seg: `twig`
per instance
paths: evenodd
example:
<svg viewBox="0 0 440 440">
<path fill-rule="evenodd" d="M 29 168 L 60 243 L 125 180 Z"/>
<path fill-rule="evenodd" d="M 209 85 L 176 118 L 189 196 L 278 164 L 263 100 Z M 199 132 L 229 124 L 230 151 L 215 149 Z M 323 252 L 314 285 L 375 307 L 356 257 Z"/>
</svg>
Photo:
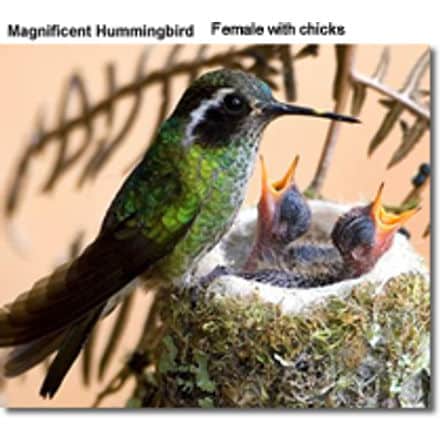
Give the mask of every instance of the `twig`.
<svg viewBox="0 0 440 440">
<path fill-rule="evenodd" d="M 283 78 L 285 94 L 288 101 L 294 101 L 297 99 L 296 78 L 294 67 L 294 58 L 291 52 L 291 45 L 280 46 L 279 56 L 281 61 L 283 65 Z"/>
<path fill-rule="evenodd" d="M 355 57 L 356 49 L 355 45 L 348 45 L 337 48 L 337 50 L 343 50 L 343 55 L 338 67 L 337 77 L 335 79 L 335 102 L 334 111 L 340 113 L 344 111 L 347 103 L 350 90 L 350 73 L 353 67 Z M 341 127 L 341 122 L 335 121 L 331 121 L 327 134 L 324 146 L 315 175 L 307 191 L 308 194 L 320 195 L 324 181 L 328 173 Z"/>
<path fill-rule="evenodd" d="M 99 363 L 98 372 L 98 379 L 101 380 L 105 374 L 120 341 L 126 324 L 131 311 L 134 299 L 134 290 L 131 292 L 121 305 L 111 332 Z"/>
<path fill-rule="evenodd" d="M 111 381 L 104 390 L 99 393 L 96 398 L 92 405 L 93 408 L 97 408 L 101 403 L 104 399 L 110 395 L 117 393 L 123 387 L 126 382 L 126 380 L 130 377 L 131 373 L 130 369 L 125 365 L 120 371 Z"/>
<path fill-rule="evenodd" d="M 120 131 L 114 136 L 113 140 L 108 141 L 108 145 L 102 145 L 106 148 L 102 149 L 100 153 L 92 157 L 87 167 L 85 168 L 89 168 L 89 174 L 83 173 L 77 185 L 81 185 L 83 180 L 89 176 L 89 178 L 94 178 L 112 156 L 117 149 L 121 146 L 123 141 L 129 133 L 134 124 L 141 107 L 143 94 L 140 89 L 133 97 L 134 99 L 130 110 Z M 149 50 L 145 50 L 142 54 L 138 62 L 134 79 L 134 84 L 142 78 L 148 58 Z"/>
<path fill-rule="evenodd" d="M 93 329 L 84 347 L 82 354 L 81 363 L 82 376 L 83 386 L 89 386 L 93 364 L 93 355 L 96 344 L 97 337 L 99 330 L 99 323 L 93 328 Z"/>
<path fill-rule="evenodd" d="M 430 222 L 426 227 L 423 233 L 422 237 L 425 238 L 429 236 L 430 235 L 430 231 L 431 227 Z"/>
<path fill-rule="evenodd" d="M 395 101 L 400 103 L 404 107 L 413 114 L 422 118 L 430 122 L 430 112 L 428 108 L 420 104 L 406 94 L 395 90 L 388 86 L 378 81 L 355 71 L 351 73 L 351 81 L 364 85 Z"/>
<path fill-rule="evenodd" d="M 106 150 L 111 143 L 110 139 L 112 132 L 112 128 L 114 120 L 114 105 L 108 105 L 105 116 L 106 126 L 106 132 L 102 139 L 97 141 L 97 147 L 95 152 L 83 169 L 77 183 L 78 188 L 82 186 L 88 176 L 90 175 L 92 170 L 96 168 L 95 164 L 99 159 L 99 158 L 104 156 Z M 116 92 L 116 68 L 114 64 L 111 63 L 106 66 L 105 71 L 107 86 L 109 96 Z"/>
<path fill-rule="evenodd" d="M 64 132 L 59 138 L 59 144 L 58 153 L 55 164 L 50 175 L 42 189 L 43 192 L 48 192 L 52 190 L 58 178 L 74 165 L 77 160 L 84 154 L 92 138 L 94 131 L 90 119 L 86 119 L 84 126 L 86 131 L 83 141 L 77 151 L 68 155 L 70 136 L 71 132 Z M 89 112 L 90 102 L 85 84 L 82 78 L 79 74 L 74 74 L 70 80 L 61 99 L 58 114 L 58 125 L 62 126 L 67 120 L 68 105 L 75 91 L 81 100 L 82 113 L 86 115 Z"/>
</svg>

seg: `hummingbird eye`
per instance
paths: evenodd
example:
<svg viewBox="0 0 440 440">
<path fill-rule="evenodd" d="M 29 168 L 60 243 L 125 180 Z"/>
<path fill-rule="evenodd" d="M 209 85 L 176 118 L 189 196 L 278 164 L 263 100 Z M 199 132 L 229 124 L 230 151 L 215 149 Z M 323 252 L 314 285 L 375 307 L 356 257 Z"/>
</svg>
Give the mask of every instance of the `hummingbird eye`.
<svg viewBox="0 0 440 440">
<path fill-rule="evenodd" d="M 241 96 L 237 94 L 230 94 L 224 97 L 224 106 L 225 108 L 230 114 L 237 115 L 241 114 L 245 112 L 247 108 L 247 104 L 244 98 Z"/>
</svg>

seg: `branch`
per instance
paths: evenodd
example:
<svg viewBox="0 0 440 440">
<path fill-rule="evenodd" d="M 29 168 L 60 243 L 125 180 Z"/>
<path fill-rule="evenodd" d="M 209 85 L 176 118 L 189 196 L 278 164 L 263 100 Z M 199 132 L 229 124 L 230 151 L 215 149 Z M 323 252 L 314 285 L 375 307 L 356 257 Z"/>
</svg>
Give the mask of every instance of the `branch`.
<svg viewBox="0 0 440 440">
<path fill-rule="evenodd" d="M 355 45 L 345 45 L 341 46 L 336 46 L 336 50 L 339 51 L 338 58 L 339 61 L 334 84 L 334 100 L 335 98 L 334 112 L 343 113 L 347 103 L 351 86 L 350 79 L 350 73 L 353 67 L 356 49 Z M 314 195 L 320 195 L 324 181 L 328 173 L 341 127 L 341 122 L 337 121 L 331 121 L 327 134 L 324 146 L 315 175 L 306 193 Z"/>
<path fill-rule="evenodd" d="M 401 89 L 395 90 L 383 83 L 384 78 L 390 65 L 390 54 L 389 49 L 385 48 L 381 55 L 379 62 L 372 76 L 363 75 L 354 69 L 354 46 L 336 46 L 337 69 L 333 89 L 333 95 L 335 102 L 334 112 L 343 112 L 347 101 L 350 88 L 354 89 L 351 109 L 351 113 L 356 116 L 360 113 L 366 97 L 367 89 L 373 89 L 387 98 L 380 102 L 387 107 L 388 111 L 376 133 L 370 143 L 368 152 L 370 156 L 389 134 L 400 117 L 403 111 L 407 110 L 416 117 L 415 123 L 403 135 L 402 143 L 395 152 L 387 168 L 389 168 L 397 164 L 409 154 L 421 138 L 430 125 L 430 111 L 428 107 L 417 100 L 426 93 L 419 89 L 421 80 L 429 66 L 430 50 L 426 50 L 415 63 Z M 306 193 L 312 197 L 320 196 L 324 182 L 329 170 L 340 129 L 340 122 L 333 121 L 329 128 L 316 173 Z"/>
<path fill-rule="evenodd" d="M 384 84 L 383 80 L 389 66 L 390 55 L 388 48 L 385 47 L 375 73 L 370 77 L 361 74 L 352 70 L 351 79 L 353 85 L 354 95 L 351 110 L 359 112 L 365 100 L 367 89 L 375 90 L 387 98 L 379 100 L 388 110 L 379 128 L 373 137 L 368 148 L 368 156 L 372 154 L 387 137 L 401 117 L 404 111 L 408 111 L 416 117 L 416 121 L 411 129 L 403 131 L 403 137 L 402 142 L 395 152 L 387 168 L 395 165 L 405 158 L 414 148 L 430 125 L 430 112 L 426 105 L 422 104 L 417 100 L 423 96 L 423 92 L 419 89 L 421 80 L 429 66 L 430 51 L 426 50 L 415 63 L 408 75 L 403 86 L 400 90 L 395 90 Z"/>
<path fill-rule="evenodd" d="M 417 102 L 406 93 L 396 91 L 390 87 L 373 78 L 371 78 L 366 75 L 353 71 L 351 74 L 351 81 L 370 88 L 391 99 L 394 101 L 399 103 L 413 114 L 430 122 L 430 112 L 428 108 Z"/>
</svg>

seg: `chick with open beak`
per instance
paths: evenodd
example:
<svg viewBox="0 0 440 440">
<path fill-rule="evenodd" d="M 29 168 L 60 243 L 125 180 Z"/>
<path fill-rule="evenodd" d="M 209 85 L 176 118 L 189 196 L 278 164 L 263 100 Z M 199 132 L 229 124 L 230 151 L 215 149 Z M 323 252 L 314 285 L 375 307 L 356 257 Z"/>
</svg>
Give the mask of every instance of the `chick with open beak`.
<svg viewBox="0 0 440 440">
<path fill-rule="evenodd" d="M 333 243 L 339 251 L 344 262 L 346 278 L 356 277 L 370 271 L 382 255 L 391 247 L 395 234 L 401 226 L 417 212 L 419 208 L 411 209 L 398 214 L 391 213 L 385 209 L 382 203 L 382 197 L 384 184 L 382 183 L 373 202 L 366 206 L 354 208 L 340 218 L 335 225 L 331 235 Z"/>
<path fill-rule="evenodd" d="M 299 190 L 294 179 L 300 156 L 295 157 L 283 178 L 274 182 L 270 182 L 263 157 L 260 156 L 262 174 L 262 187 L 260 199 L 258 205 L 258 214 L 256 228 L 256 234 L 252 250 L 243 268 L 247 271 L 252 271 L 262 267 L 266 267 L 275 265 L 287 246 L 307 232 L 311 223 L 311 211 L 305 198 Z"/>
</svg>

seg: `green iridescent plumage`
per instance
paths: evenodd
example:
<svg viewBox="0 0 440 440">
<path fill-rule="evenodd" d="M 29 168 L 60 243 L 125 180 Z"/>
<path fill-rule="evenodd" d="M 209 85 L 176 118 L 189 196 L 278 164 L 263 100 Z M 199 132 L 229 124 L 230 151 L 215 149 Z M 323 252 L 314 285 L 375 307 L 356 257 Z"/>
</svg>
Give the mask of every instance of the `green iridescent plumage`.
<svg viewBox="0 0 440 440">
<path fill-rule="evenodd" d="M 59 268 L 51 275 L 38 281 L 29 291 L 22 294 L 13 302 L 0 310 L 0 347 L 20 345 L 10 356 L 5 368 L 8 375 L 13 376 L 31 368 L 54 351 L 59 350 L 40 391 L 41 395 L 52 397 L 87 339 L 96 321 L 111 312 L 123 296 L 123 292 L 139 275 L 151 283 L 184 285 L 199 259 L 216 244 L 231 225 L 244 197 L 247 183 L 252 172 L 261 134 L 266 125 L 276 117 L 286 114 L 300 114 L 349 121 L 353 118 L 280 103 L 273 99 L 269 86 L 253 76 L 240 71 L 224 69 L 206 74 L 194 82 L 184 94 L 170 118 L 162 124 L 155 141 L 139 164 L 126 180 L 109 208 L 97 237 L 76 260 Z"/>
</svg>

